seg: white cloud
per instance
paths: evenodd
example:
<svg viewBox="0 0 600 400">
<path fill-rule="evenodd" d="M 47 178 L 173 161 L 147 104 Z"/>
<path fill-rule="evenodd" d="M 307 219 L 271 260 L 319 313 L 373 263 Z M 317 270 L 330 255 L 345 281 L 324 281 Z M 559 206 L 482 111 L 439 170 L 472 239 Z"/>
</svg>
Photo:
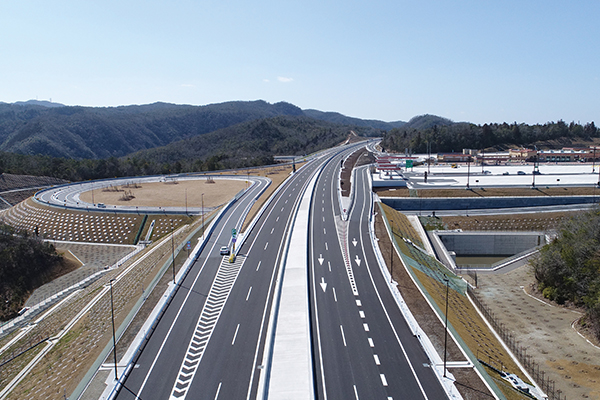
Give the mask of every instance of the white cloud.
<svg viewBox="0 0 600 400">
<path fill-rule="evenodd" d="M 264 84 L 265 83 L 269 83 L 271 81 L 268 79 L 263 79 Z"/>
<path fill-rule="evenodd" d="M 289 83 L 293 81 L 293 78 L 286 77 L 282 77 L 280 76 L 276 78 L 278 79 L 277 80 L 282 83 Z"/>
</svg>

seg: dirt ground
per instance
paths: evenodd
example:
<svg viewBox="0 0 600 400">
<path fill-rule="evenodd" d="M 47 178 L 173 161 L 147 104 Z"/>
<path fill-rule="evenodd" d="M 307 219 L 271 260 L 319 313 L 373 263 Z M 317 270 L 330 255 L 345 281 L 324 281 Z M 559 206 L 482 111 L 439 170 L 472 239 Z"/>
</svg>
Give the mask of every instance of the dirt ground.
<svg viewBox="0 0 600 400">
<path fill-rule="evenodd" d="M 369 152 L 365 149 L 360 149 L 348 157 L 345 161 L 344 166 L 341 172 L 340 181 L 342 192 L 342 196 L 346 197 L 350 197 L 351 187 L 351 177 L 353 168 L 362 165 L 368 164 L 374 162 L 374 156 Z"/>
<path fill-rule="evenodd" d="M 230 199 L 236 194 L 247 186 L 246 180 L 240 176 L 240 180 L 224 179 L 213 179 L 214 183 L 208 183 L 204 177 L 198 180 L 182 180 L 174 182 L 166 182 L 144 183 L 136 187 L 122 186 L 93 190 L 93 199 L 95 203 L 104 203 L 108 205 L 147 206 L 178 207 L 185 207 L 187 202 L 187 207 L 202 207 L 202 193 L 204 193 L 204 207 L 215 207 L 222 204 Z M 92 190 L 81 194 L 79 199 L 92 204 Z M 121 198 L 130 192 L 135 197 L 126 201 Z"/>
<path fill-rule="evenodd" d="M 478 275 L 479 295 L 507 328 L 515 334 L 520 342 L 531 351 L 527 351 L 542 367 L 567 399 L 600 399 L 600 349 L 579 335 L 571 325 L 583 315 L 578 311 L 554 305 L 529 294 L 531 287 L 535 280 L 530 267 L 525 266 L 506 273 Z"/>
</svg>

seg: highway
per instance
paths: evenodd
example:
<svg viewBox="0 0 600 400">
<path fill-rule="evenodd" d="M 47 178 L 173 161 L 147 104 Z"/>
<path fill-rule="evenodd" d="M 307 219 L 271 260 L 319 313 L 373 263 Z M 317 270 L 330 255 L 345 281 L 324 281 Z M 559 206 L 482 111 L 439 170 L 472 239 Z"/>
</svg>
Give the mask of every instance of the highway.
<svg viewBox="0 0 600 400">
<path fill-rule="evenodd" d="M 372 249 L 369 233 L 369 217 L 371 213 L 371 198 L 364 167 L 357 176 L 355 203 L 348 222 L 342 222 L 337 192 L 340 160 L 358 147 L 347 146 L 310 162 L 292 176 L 276 193 L 245 238 L 234 263 L 218 254 L 219 247 L 231 242 L 231 228 L 240 228 L 243 211 L 261 190 L 259 184 L 234 204 L 221 219 L 200 255 L 181 285 L 118 394 L 117 399 L 255 399 L 264 396 L 259 391 L 269 320 L 278 272 L 290 224 L 304 189 L 314 174 L 319 174 L 312 201 L 309 232 L 310 308 L 312 323 L 315 397 L 321 399 L 362 399 L 381 398 L 441 399 L 446 397 L 420 345 L 412 335 L 389 292 Z"/>
<path fill-rule="evenodd" d="M 311 279 L 311 291 L 310 300 L 313 331 L 313 354 L 316 382 L 316 397 L 320 399 L 442 399 L 447 397 L 428 362 L 426 355 L 408 327 L 387 287 L 374 254 L 369 235 L 369 217 L 371 213 L 371 191 L 368 185 L 365 168 L 361 168 L 356 176 L 355 201 L 348 223 L 341 221 L 337 192 L 337 175 L 340 163 L 337 156 L 326 166 L 318 180 L 312 206 L 309 255 Z"/>
<path fill-rule="evenodd" d="M 245 238 L 235 263 L 229 263 L 226 257 L 219 256 L 218 249 L 230 241 L 232 227 L 240 228 L 240 214 L 256 194 L 250 193 L 242 197 L 222 218 L 204 249 L 179 289 L 124 384 L 125 388 L 120 391 L 117 399 L 186 399 L 249 399 L 258 397 L 258 386 L 268 323 L 277 273 L 285 239 L 289 232 L 289 224 L 301 194 L 311 177 L 330 156 L 326 155 L 308 163 L 288 180 L 276 194 L 255 225 Z"/>
</svg>

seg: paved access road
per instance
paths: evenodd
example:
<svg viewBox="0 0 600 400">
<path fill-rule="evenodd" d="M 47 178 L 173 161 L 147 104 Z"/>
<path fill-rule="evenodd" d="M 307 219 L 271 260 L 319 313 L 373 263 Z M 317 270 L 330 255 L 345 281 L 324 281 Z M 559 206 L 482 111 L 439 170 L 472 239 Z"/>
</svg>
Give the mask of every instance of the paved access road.
<svg viewBox="0 0 600 400">
<path fill-rule="evenodd" d="M 317 183 L 313 200 L 309 243 L 310 277 L 310 300 L 314 347 L 313 354 L 315 368 L 317 399 L 442 399 L 447 397 L 428 362 L 426 355 L 408 327 L 387 287 L 375 256 L 369 235 L 369 219 L 371 212 L 371 191 L 367 180 L 365 167 L 360 169 L 356 175 L 355 188 L 356 198 L 348 222 L 342 222 L 337 197 L 337 177 L 340 161 L 336 156 L 324 169 Z"/>
<path fill-rule="evenodd" d="M 266 332 L 277 272 L 285 239 L 289 232 L 289 224 L 303 189 L 313 175 L 331 155 L 326 155 L 310 162 L 289 179 L 274 197 L 244 241 L 234 264 L 218 254 L 219 247 L 228 243 L 231 236 L 231 228 L 240 226 L 242 212 L 257 193 L 250 193 L 244 196 L 224 215 L 197 261 L 185 279 L 138 360 L 137 365 L 130 373 L 118 399 L 134 399 L 136 395 L 143 399 L 240 399 L 257 397 Z"/>
<path fill-rule="evenodd" d="M 200 214 L 204 211 L 209 211 L 214 208 L 188 207 L 133 206 L 112 204 L 102 206 L 85 202 L 79 198 L 82 193 L 91 191 L 93 196 L 94 191 L 98 192 L 109 186 L 124 186 L 128 184 L 139 184 L 161 182 L 168 180 L 175 180 L 180 181 L 205 179 L 207 175 L 198 173 L 184 173 L 162 176 L 130 177 L 81 182 L 73 184 L 60 185 L 40 191 L 34 196 L 35 200 L 41 203 L 53 206 L 79 210 L 119 213 L 185 214 Z M 269 178 L 254 176 L 244 177 L 236 175 L 212 176 L 216 179 L 249 180 L 264 187 L 269 183 Z"/>
</svg>

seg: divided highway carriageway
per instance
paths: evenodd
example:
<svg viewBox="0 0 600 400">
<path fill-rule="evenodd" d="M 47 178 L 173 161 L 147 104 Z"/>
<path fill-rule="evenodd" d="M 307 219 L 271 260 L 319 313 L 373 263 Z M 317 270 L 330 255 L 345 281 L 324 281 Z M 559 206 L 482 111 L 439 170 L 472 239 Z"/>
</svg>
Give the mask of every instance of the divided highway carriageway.
<svg viewBox="0 0 600 400">
<path fill-rule="evenodd" d="M 231 229 L 240 229 L 244 212 L 257 196 L 256 192 L 247 193 L 222 216 L 199 256 L 184 279 L 133 368 L 129 372 L 117 396 L 119 400 L 139 399 L 241 399 L 274 398 L 268 394 L 270 366 L 262 364 L 273 340 L 268 329 L 276 292 L 277 281 L 292 223 L 304 191 L 313 177 L 318 174 L 311 205 L 308 258 L 309 262 L 309 302 L 314 392 L 306 394 L 308 398 L 331 399 L 442 399 L 446 397 L 416 339 L 411 335 L 386 286 L 372 249 L 368 231 L 371 200 L 364 169 L 357 175 L 355 203 L 348 222 L 342 221 L 337 192 L 337 181 L 341 160 L 364 144 L 330 150 L 311 160 L 294 174 L 280 187 L 249 232 L 245 233 L 234 263 L 219 254 L 220 247 L 231 244 Z"/>
</svg>

